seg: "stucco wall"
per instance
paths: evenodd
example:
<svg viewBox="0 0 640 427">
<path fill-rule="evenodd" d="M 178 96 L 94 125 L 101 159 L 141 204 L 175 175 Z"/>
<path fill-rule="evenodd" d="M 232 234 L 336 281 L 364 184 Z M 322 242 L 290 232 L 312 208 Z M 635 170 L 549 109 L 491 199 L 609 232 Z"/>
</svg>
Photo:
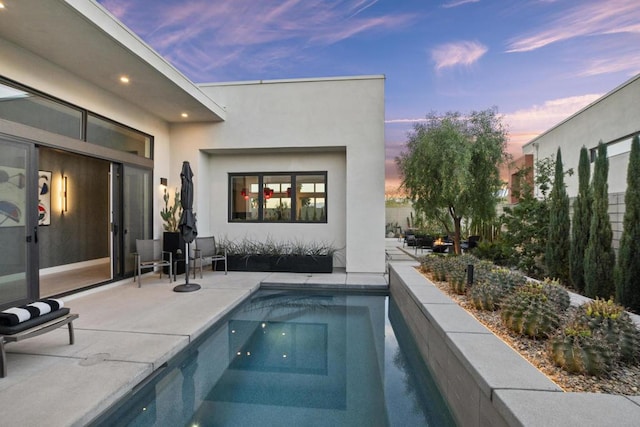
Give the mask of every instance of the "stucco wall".
<svg viewBox="0 0 640 427">
<path fill-rule="evenodd" d="M 245 158 L 265 149 L 282 161 L 280 170 L 323 170 L 312 162 L 317 153 L 341 153 L 341 157 L 328 161 L 326 168 L 335 170 L 336 161 L 344 164 L 343 176 L 333 171 L 328 180 L 339 184 L 332 187 L 330 197 L 337 200 L 331 203 L 338 211 L 334 213 L 323 231 L 318 231 L 315 224 L 306 226 L 303 234 L 313 235 L 322 234 L 324 241 L 344 242 L 344 261 L 349 272 L 384 272 L 384 76 L 379 76 L 203 85 L 201 89 L 227 111 L 227 121 L 220 123 L 193 123 L 173 126 L 108 92 L 4 40 L 0 40 L 0 75 L 41 91 L 154 136 L 154 236 L 160 236 L 163 224 L 158 213 L 163 205 L 159 177 L 167 177 L 171 188 L 180 185 L 179 173 L 183 160 L 190 161 L 196 177 L 196 209 L 200 210 L 199 227 L 206 233 L 221 225 L 218 213 L 198 204 L 210 200 L 210 186 L 199 185 L 219 176 L 212 169 L 213 158 L 232 149 Z M 290 155 L 287 160 L 277 154 L 283 150 Z M 271 170 L 260 164 L 259 172 Z M 270 235 L 271 230 L 261 231 Z"/>
<path fill-rule="evenodd" d="M 171 129 L 172 152 L 171 171 L 178 171 L 183 160 L 189 160 L 196 176 L 196 197 L 200 200 L 211 200 L 211 207 L 206 207 L 197 202 L 199 228 L 202 232 L 228 236 L 254 235 L 322 237 L 323 241 L 334 242 L 344 248 L 342 260 L 348 272 L 384 272 L 384 78 L 380 76 L 326 79 L 228 83 L 202 85 L 203 91 L 226 109 L 227 119 L 224 123 L 175 125 Z M 328 224 L 228 224 L 227 219 L 227 176 L 229 172 L 311 171 L 328 170 L 329 203 Z"/>
<path fill-rule="evenodd" d="M 291 154 L 258 154 L 250 156 L 240 155 L 217 156 L 212 154 L 209 158 L 209 178 L 206 198 L 209 202 L 209 214 L 210 232 L 215 235 L 224 237 L 236 241 L 246 238 L 255 241 L 263 241 L 270 239 L 281 242 L 324 242 L 340 249 L 334 259 L 334 267 L 345 267 L 346 227 L 344 216 L 346 208 L 346 194 L 345 189 L 346 169 L 345 153 L 317 153 L 311 154 L 293 153 Z M 228 223 L 228 173 L 252 171 L 267 172 L 293 172 L 314 170 L 327 171 L 327 223 Z"/>
<path fill-rule="evenodd" d="M 578 187 L 578 166 L 580 150 L 583 145 L 590 149 L 596 148 L 600 141 L 606 144 L 639 133 L 640 129 L 640 76 L 639 74 L 594 103 L 522 147 L 525 154 L 533 154 L 535 160 L 550 157 L 555 158 L 558 147 L 561 147 L 564 170 L 573 169 L 574 174 L 570 176 L 565 175 L 565 182 L 570 199 L 576 198 Z M 609 194 L 609 215 L 613 232 L 613 247 L 617 250 L 622 232 L 622 225 L 625 208 L 624 202 L 629 156 L 629 152 L 609 156 L 608 190 Z M 593 178 L 593 162 L 591 168 L 591 177 Z"/>
<path fill-rule="evenodd" d="M 154 190 L 156 194 L 153 198 L 154 204 L 154 212 L 159 212 L 162 206 L 162 191 L 159 185 L 159 177 L 167 177 L 172 185 L 179 184 L 179 170 L 176 176 L 171 176 L 169 165 L 170 154 L 169 143 L 169 127 L 166 122 L 150 114 L 112 94 L 99 88 L 69 72 L 4 40 L 0 39 L 0 75 L 37 90 L 154 136 L 155 155 L 154 160 Z M 154 218 L 154 233 L 157 238 L 162 232 L 162 223 L 159 213 Z M 113 76 L 115 85 L 117 76 Z"/>
<path fill-rule="evenodd" d="M 591 105 L 535 139 L 523 147 L 524 154 L 534 154 L 534 160 L 550 157 L 555 158 L 557 149 L 561 147 L 564 169 L 573 168 L 574 172 L 573 176 L 566 176 L 565 181 L 570 198 L 576 196 L 578 187 L 578 179 L 577 172 L 580 150 L 583 145 L 589 149 L 596 148 L 600 141 L 607 143 L 640 132 L 640 101 L 640 74 L 625 83 Z M 626 188 L 626 175 L 629 155 L 626 153 L 609 157 L 609 193 L 615 193 L 624 192 Z"/>
</svg>

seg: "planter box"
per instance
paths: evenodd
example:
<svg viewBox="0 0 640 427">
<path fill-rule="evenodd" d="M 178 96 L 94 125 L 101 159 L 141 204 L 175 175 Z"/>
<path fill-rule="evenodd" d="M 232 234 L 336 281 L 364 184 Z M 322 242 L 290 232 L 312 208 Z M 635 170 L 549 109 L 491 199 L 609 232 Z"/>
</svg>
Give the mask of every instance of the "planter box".
<svg viewBox="0 0 640 427">
<path fill-rule="evenodd" d="M 333 269 L 333 256 L 289 255 L 280 256 L 272 255 L 227 255 L 228 271 L 279 272 L 316 273 L 332 273 Z"/>
<path fill-rule="evenodd" d="M 173 261 L 178 261 L 175 265 L 175 274 L 183 274 L 185 270 L 184 254 L 186 245 L 182 235 L 180 232 L 163 232 L 163 250 L 171 252 Z M 163 267 L 163 271 L 166 275 L 170 272 L 168 267 Z M 179 249 L 182 253 L 180 255 L 176 254 Z"/>
<path fill-rule="evenodd" d="M 637 425 L 640 414 L 639 397 L 593 393 L 565 392 L 519 354 L 435 286 L 409 263 L 401 262 L 389 264 L 390 295 L 399 308 L 416 342 L 418 349 L 428 366 L 458 425 L 478 427 L 491 426 L 536 426 Z"/>
</svg>

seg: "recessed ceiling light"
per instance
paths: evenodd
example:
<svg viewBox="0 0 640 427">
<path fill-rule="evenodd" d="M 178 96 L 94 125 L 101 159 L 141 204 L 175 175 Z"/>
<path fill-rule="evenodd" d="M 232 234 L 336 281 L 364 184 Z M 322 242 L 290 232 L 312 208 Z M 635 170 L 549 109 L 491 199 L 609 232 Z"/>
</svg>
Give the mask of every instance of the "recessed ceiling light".
<svg viewBox="0 0 640 427">
<path fill-rule="evenodd" d="M 0 9 L 4 9 L 5 7 L 4 3 L 0 2 Z"/>
<path fill-rule="evenodd" d="M 120 77 L 120 81 L 123 83 L 128 84 L 130 81 L 129 77 L 124 75 Z"/>
<path fill-rule="evenodd" d="M 182 114 L 181 112 L 181 117 L 186 118 L 188 118 L 189 114 L 188 116 L 188 113 L 184 112 Z"/>
</svg>

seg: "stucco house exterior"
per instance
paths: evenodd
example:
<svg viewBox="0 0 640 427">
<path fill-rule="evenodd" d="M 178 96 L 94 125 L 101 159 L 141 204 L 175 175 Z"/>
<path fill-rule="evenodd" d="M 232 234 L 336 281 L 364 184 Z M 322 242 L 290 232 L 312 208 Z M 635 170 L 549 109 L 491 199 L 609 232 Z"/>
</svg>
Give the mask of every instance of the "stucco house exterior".
<svg viewBox="0 0 640 427">
<path fill-rule="evenodd" d="M 205 84 L 194 84 L 102 7 L 92 0 L 6 0 L 0 14 L 0 217 L 0 308 L 42 296 L 39 280 L 43 272 L 64 270 L 97 263 L 108 263 L 108 283 L 132 274 L 136 238 L 161 238 L 163 230 L 160 214 L 165 187 L 171 196 L 179 186 L 182 163 L 188 160 L 194 173 L 195 199 L 199 235 L 233 240 L 244 239 L 328 243 L 338 249 L 333 266 L 348 272 L 384 273 L 384 79 L 382 75 Z"/>
<path fill-rule="evenodd" d="M 572 200 L 576 197 L 578 189 L 578 178 L 577 174 L 580 150 L 583 145 L 590 150 L 592 167 L 599 142 L 606 144 L 609 163 L 608 187 L 609 195 L 609 214 L 613 231 L 613 247 L 617 248 L 621 237 L 624 211 L 624 198 L 626 189 L 627 169 L 632 138 L 640 132 L 640 73 L 576 113 L 524 145 L 523 150 L 524 155 L 532 155 L 535 160 L 550 157 L 555 158 L 557 149 L 561 147 L 564 170 L 572 168 L 575 173 L 571 176 L 565 176 L 565 182 L 569 196 Z"/>
</svg>

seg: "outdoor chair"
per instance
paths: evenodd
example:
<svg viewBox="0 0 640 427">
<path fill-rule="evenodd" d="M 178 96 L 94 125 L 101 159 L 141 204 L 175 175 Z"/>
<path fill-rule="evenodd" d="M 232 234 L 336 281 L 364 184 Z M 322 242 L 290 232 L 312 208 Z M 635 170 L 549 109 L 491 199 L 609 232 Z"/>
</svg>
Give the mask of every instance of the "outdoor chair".
<svg viewBox="0 0 640 427">
<path fill-rule="evenodd" d="M 432 236 L 426 235 L 422 235 L 420 236 L 416 236 L 415 252 L 416 256 L 417 254 L 418 249 L 420 249 L 423 253 L 424 249 L 428 249 L 432 250 L 433 248 L 434 239 Z"/>
<path fill-rule="evenodd" d="M 141 274 L 143 269 L 155 269 L 156 267 L 160 267 L 160 278 L 162 278 L 163 267 L 168 266 L 169 268 L 169 281 L 172 282 L 172 271 L 173 265 L 171 252 L 162 250 L 162 241 L 158 239 L 154 240 L 148 239 L 144 240 L 136 239 L 136 253 L 134 254 L 135 258 L 136 269 L 134 273 L 134 283 L 136 279 L 136 274 L 138 277 L 138 286 L 141 287 Z"/>
<path fill-rule="evenodd" d="M 415 234 L 411 231 L 407 231 L 405 234 L 404 242 L 403 243 L 403 247 L 408 246 L 415 246 L 416 244 L 416 238 Z"/>
<path fill-rule="evenodd" d="M 202 272 L 203 268 L 203 264 L 205 260 L 211 260 L 212 264 L 212 269 L 216 269 L 218 261 L 224 261 L 225 275 L 227 274 L 227 255 L 226 248 L 220 251 L 216 244 L 215 237 L 211 236 L 212 237 L 197 237 L 195 240 L 195 247 L 192 256 L 190 256 L 190 261 L 193 261 L 194 265 L 193 274 L 193 278 L 195 278 L 196 268 L 199 268 L 201 279 L 203 276 Z"/>
<path fill-rule="evenodd" d="M 461 243 L 461 249 L 464 250 L 469 250 L 474 248 L 478 246 L 478 242 L 480 241 L 481 237 L 482 236 L 475 235 L 471 235 L 473 236 L 469 236 L 467 240 L 466 240 Z"/>
</svg>

